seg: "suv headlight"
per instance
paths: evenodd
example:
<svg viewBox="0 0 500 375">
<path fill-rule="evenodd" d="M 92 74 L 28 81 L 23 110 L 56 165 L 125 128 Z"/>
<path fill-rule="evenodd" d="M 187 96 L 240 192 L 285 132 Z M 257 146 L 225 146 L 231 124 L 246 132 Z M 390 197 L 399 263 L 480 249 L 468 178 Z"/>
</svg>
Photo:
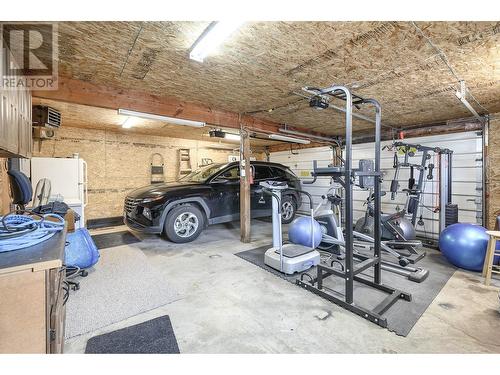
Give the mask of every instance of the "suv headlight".
<svg viewBox="0 0 500 375">
<path fill-rule="evenodd" d="M 144 207 L 142 212 L 143 216 L 147 218 L 148 220 L 152 220 L 152 216 L 151 211 L 149 208 L 145 207 Z"/>
</svg>

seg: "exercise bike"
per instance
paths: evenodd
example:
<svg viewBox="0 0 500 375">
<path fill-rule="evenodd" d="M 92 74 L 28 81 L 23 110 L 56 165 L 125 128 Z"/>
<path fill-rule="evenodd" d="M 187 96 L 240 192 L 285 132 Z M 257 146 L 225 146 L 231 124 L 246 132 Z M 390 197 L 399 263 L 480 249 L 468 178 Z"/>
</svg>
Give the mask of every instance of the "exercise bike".
<svg viewBox="0 0 500 375">
<path fill-rule="evenodd" d="M 341 225 L 341 203 L 342 199 L 339 195 L 331 193 L 332 189 L 330 189 L 327 194 L 322 196 L 322 201 L 316 208 L 314 214 L 314 218 L 320 224 L 322 232 L 322 240 L 317 249 L 330 253 L 332 256 L 332 262 L 336 262 L 335 258 L 342 261 L 344 255 L 343 250 L 345 246 L 345 242 Z M 382 260 L 381 265 L 382 269 L 405 277 L 411 281 L 420 283 L 428 277 L 429 271 L 424 268 L 409 266 L 410 261 L 384 243 L 381 243 L 381 247 L 384 252 L 391 255 L 397 259 L 397 263 L 386 260 Z M 373 238 L 365 234 L 353 230 L 353 235 L 355 240 L 354 245 L 356 250 L 353 255 L 355 260 L 359 262 L 365 261 L 368 257 L 364 255 L 361 249 L 372 249 L 374 242 Z M 324 209 L 320 208 L 327 202 L 330 202 L 330 209 Z"/>
<path fill-rule="evenodd" d="M 414 226 L 406 217 L 407 206 L 404 209 L 391 214 L 382 213 L 381 218 L 382 233 L 381 236 L 384 241 L 383 243 L 407 259 L 411 263 L 416 263 L 426 255 L 425 251 L 421 251 L 422 243 L 416 239 L 416 232 Z M 374 210 L 373 206 L 374 194 L 370 193 L 365 203 L 366 207 L 365 215 L 356 221 L 355 228 L 356 232 L 364 234 L 373 237 L 373 216 Z M 383 192 L 382 196 L 387 193 Z"/>
</svg>

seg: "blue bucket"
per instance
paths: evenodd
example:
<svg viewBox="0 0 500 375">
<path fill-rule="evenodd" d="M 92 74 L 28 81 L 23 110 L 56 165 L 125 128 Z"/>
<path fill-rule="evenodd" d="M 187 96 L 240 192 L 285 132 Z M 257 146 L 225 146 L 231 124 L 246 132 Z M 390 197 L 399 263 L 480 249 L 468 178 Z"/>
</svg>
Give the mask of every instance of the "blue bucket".
<svg viewBox="0 0 500 375">
<path fill-rule="evenodd" d="M 100 256 L 97 248 L 87 229 L 81 228 L 67 235 L 66 240 L 68 243 L 65 249 L 65 265 L 82 268 L 89 268 L 98 262 Z"/>
</svg>

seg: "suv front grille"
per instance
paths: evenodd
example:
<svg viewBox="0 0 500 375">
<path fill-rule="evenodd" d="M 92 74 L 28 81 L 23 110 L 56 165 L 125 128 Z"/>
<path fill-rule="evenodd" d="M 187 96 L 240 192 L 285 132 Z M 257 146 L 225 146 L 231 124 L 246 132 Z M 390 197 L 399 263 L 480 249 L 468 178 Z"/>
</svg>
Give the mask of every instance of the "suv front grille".
<svg viewBox="0 0 500 375">
<path fill-rule="evenodd" d="M 124 207 L 126 213 L 129 214 L 133 212 L 137 206 L 142 200 L 143 199 L 136 199 L 128 197 L 126 197 Z"/>
</svg>

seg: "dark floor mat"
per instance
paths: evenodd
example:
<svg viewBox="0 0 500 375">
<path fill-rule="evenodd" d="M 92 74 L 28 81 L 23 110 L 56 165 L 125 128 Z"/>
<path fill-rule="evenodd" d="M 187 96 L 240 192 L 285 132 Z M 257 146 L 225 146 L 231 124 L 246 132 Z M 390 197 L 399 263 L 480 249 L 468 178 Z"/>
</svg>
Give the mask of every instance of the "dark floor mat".
<svg viewBox="0 0 500 375">
<path fill-rule="evenodd" d="M 407 278 L 383 271 L 382 278 L 383 283 L 392 287 L 412 294 L 412 301 L 408 302 L 401 300 L 392 306 L 383 316 L 387 318 L 388 329 L 402 336 L 407 336 L 415 324 L 457 269 L 445 261 L 438 251 L 428 250 L 426 255 L 416 266 L 429 269 L 429 277 L 421 283 L 410 282 Z M 285 275 L 264 264 L 264 255 L 268 245 L 235 254 L 237 256 L 270 272 L 294 284 L 300 276 L 298 274 L 292 275 Z M 387 295 L 379 291 L 355 282 L 355 303 L 366 308 L 373 308 Z M 324 280 L 324 286 L 343 294 L 344 290 L 344 283 L 340 278 L 330 277 Z M 317 272 L 314 268 L 308 271 L 314 278 Z M 363 275 L 370 275 L 369 271 Z"/>
<path fill-rule="evenodd" d="M 141 240 L 128 231 L 119 231 L 121 232 L 116 232 L 100 234 L 93 235 L 91 236 L 97 248 L 100 250 L 107 248 L 140 242 Z"/>
<path fill-rule="evenodd" d="M 145 322 L 108 333 L 90 338 L 87 343 L 85 354 L 175 354 L 180 353 L 175 335 L 170 321 L 169 316 L 165 315 Z"/>
</svg>

